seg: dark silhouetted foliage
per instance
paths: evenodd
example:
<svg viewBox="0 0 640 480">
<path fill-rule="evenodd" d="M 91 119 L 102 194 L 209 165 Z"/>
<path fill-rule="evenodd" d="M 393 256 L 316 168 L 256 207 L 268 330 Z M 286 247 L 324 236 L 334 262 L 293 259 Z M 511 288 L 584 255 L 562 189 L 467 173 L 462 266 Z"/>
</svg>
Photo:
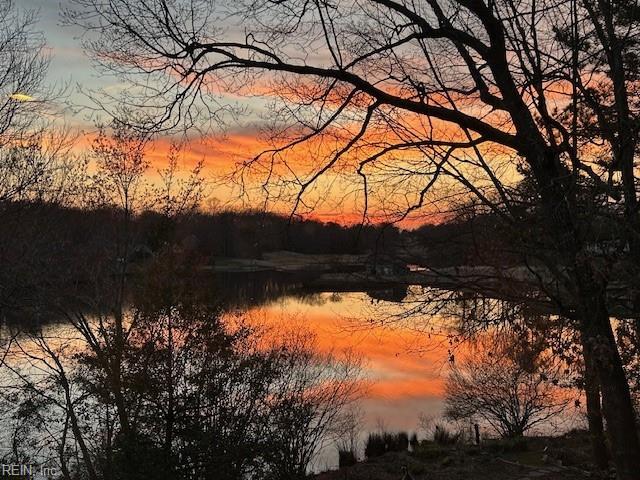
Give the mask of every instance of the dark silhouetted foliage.
<svg viewBox="0 0 640 480">
<path fill-rule="evenodd" d="M 419 443 L 419 441 L 417 437 L 417 435 L 415 432 L 410 436 L 409 441 L 409 445 L 411 446 L 412 450 L 414 450 L 418 447 Z"/>
<path fill-rule="evenodd" d="M 440 425 L 436 425 L 434 432 L 434 442 L 440 445 L 454 445 L 459 441 L 460 437 L 460 433 L 455 433 L 450 431 L 445 427 Z"/>
<path fill-rule="evenodd" d="M 356 457 L 353 451 L 338 449 L 339 464 L 339 468 L 349 467 L 355 465 L 357 461 Z"/>
<path fill-rule="evenodd" d="M 387 432 L 374 433 L 370 433 L 367 439 L 365 447 L 365 456 L 368 458 L 372 458 L 380 456 L 388 452 L 396 452 L 407 451 L 409 444 L 409 435 L 405 432 L 399 432 L 395 433 Z"/>
</svg>

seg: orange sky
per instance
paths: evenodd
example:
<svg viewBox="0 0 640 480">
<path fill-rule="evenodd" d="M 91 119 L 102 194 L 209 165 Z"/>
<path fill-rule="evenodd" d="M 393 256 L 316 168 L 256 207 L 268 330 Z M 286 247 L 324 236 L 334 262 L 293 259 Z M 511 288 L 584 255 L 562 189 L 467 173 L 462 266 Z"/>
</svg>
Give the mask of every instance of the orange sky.
<svg viewBox="0 0 640 480">
<path fill-rule="evenodd" d="M 269 118 L 269 111 L 262 111 L 262 116 L 251 114 L 252 121 L 243 128 L 237 126 L 219 135 L 193 136 L 185 142 L 183 157 L 185 169 L 204 161 L 204 174 L 212 183 L 211 195 L 218 205 L 234 208 L 263 208 L 265 192 L 270 196 L 265 208 L 287 214 L 291 212 L 301 183 L 305 183 L 351 139 L 360 128 L 363 112 L 372 99 L 363 94 L 357 94 L 345 118 L 326 131 L 324 136 L 310 140 L 282 154 L 263 156 L 244 173 L 242 185 L 229 181 L 229 175 L 261 153 L 283 143 L 269 138 L 263 131 Z M 296 211 L 304 217 L 347 224 L 363 220 L 364 191 L 363 178 L 356 173 L 359 162 L 381 149 L 397 143 L 423 140 L 432 136 L 440 140 L 468 141 L 467 133 L 449 123 L 406 112 L 399 115 L 387 112 L 393 126 L 380 121 L 335 165 L 323 174 L 305 193 L 304 201 Z M 397 151 L 367 166 L 363 171 L 371 179 L 367 222 L 393 221 L 417 201 L 420 191 L 432 178 L 426 171 L 433 171 L 436 159 L 430 151 L 423 152 L 414 149 Z M 270 84 L 268 78 L 227 95 L 255 110 L 265 109 L 268 102 L 276 98 L 298 104 L 316 99 L 325 86 L 306 79 Z M 402 223 L 408 227 L 427 222 L 434 223 L 444 220 L 447 206 L 441 197 L 450 196 L 454 182 L 450 179 L 445 185 L 447 192 L 443 195 L 428 195 L 424 207 Z M 513 162 L 506 159 L 514 154 L 502 147 L 487 143 L 478 147 L 484 158 L 498 166 L 493 172 L 508 184 L 517 178 Z M 478 166 L 474 151 L 459 152 L 458 166 L 480 190 L 487 191 L 492 188 L 488 174 Z M 510 123 L 503 113 L 492 111 L 476 100 L 462 98 L 459 103 L 465 112 L 505 129 Z M 160 138 L 154 141 L 148 153 L 153 171 L 166 165 L 170 139 Z M 565 84 L 558 82 L 549 86 L 548 100 L 551 107 L 561 108 L 567 97 Z M 349 92 L 344 88 L 335 90 L 326 100 L 324 106 L 329 112 L 336 108 Z M 434 97 L 429 101 L 448 107 L 446 98 Z M 88 134 L 78 148 L 85 148 L 90 144 L 92 136 Z M 292 117 L 289 129 L 299 131 Z M 389 85 L 385 89 L 396 92 L 399 86 Z M 269 189 L 262 188 L 268 176 Z M 407 176 L 408 171 L 418 172 Z"/>
<path fill-rule="evenodd" d="M 203 174 L 211 184 L 210 196 L 216 199 L 218 204 L 233 208 L 262 208 L 265 192 L 262 186 L 269 169 L 273 166 L 268 188 L 270 199 L 266 208 L 287 214 L 291 212 L 301 184 L 292 182 L 297 177 L 302 184 L 308 179 L 346 143 L 352 129 L 309 141 L 282 155 L 266 154 L 244 172 L 242 185 L 229 179 L 231 174 L 263 152 L 274 147 L 254 126 L 244 130 L 236 129 L 223 135 L 193 138 L 185 142 L 182 157 L 183 169 L 190 169 L 200 161 L 204 163 Z M 398 140 L 373 132 L 363 143 L 314 182 L 305 193 L 304 203 L 299 205 L 297 212 L 308 218 L 341 223 L 357 223 L 362 221 L 362 209 L 364 204 L 363 179 L 355 172 L 361 159 Z M 401 174 L 400 168 L 434 169 L 422 158 L 425 154 L 414 150 L 395 153 L 380 164 L 367 166 L 365 172 L 370 180 L 368 220 L 374 223 L 393 220 L 417 201 L 419 190 L 431 179 L 431 175 L 407 177 Z M 149 175 L 153 179 L 157 170 L 166 166 L 171 141 L 168 137 L 155 139 L 146 154 L 151 164 Z M 426 206 L 404 222 L 405 227 L 426 221 L 435 222 L 443 219 L 436 206 L 428 204 L 432 199 L 428 197 Z M 440 127 L 451 138 L 459 137 L 460 132 L 442 123 Z M 483 150 L 496 159 L 502 155 L 494 146 L 481 146 Z M 94 135 L 88 133 L 80 143 L 79 148 L 88 148 Z M 425 128 L 415 119 L 415 136 Z M 467 164 L 461 168 L 472 168 Z"/>
<path fill-rule="evenodd" d="M 192 140 L 184 154 L 186 166 L 191 166 L 201 159 L 205 161 L 205 174 L 213 179 L 228 173 L 238 161 L 245 161 L 270 145 L 258 137 L 258 126 L 271 121 L 270 101 L 287 99 L 293 104 L 318 98 L 327 84 L 308 77 L 300 78 L 289 76 L 278 81 L 266 75 L 237 88 L 233 91 L 217 92 L 222 103 L 237 104 L 248 107 L 251 124 L 242 129 L 236 126 L 223 137 L 205 142 Z M 22 0 L 21 6 L 37 8 L 39 15 L 39 26 L 45 33 L 52 56 L 49 74 L 51 81 L 63 84 L 70 81 L 81 86 L 84 92 L 70 91 L 71 102 L 79 106 L 88 105 L 84 94 L 90 90 L 114 93 L 131 87 L 116 77 L 99 73 L 93 68 L 89 58 L 83 51 L 76 31 L 69 27 L 60 29 L 59 18 L 60 10 L 57 2 L 39 2 L 35 0 Z M 340 174 L 328 173 L 318 187 L 309 193 L 309 207 L 301 211 L 310 217 L 343 223 L 355 223 L 361 221 L 362 197 L 360 179 L 351 167 L 349 182 Z M 390 219 L 384 214 L 401 210 L 414 202 L 423 178 L 402 184 L 379 183 L 377 198 L 372 197 L 370 221 L 382 221 Z M 405 112 L 400 119 L 411 135 L 421 138 L 432 128 L 437 129 L 439 138 L 462 138 L 459 130 L 436 120 L 412 115 Z M 262 206 L 259 188 L 243 204 L 238 200 L 239 190 L 227 181 L 217 181 L 211 195 L 223 204 L 235 207 Z M 456 98 L 465 112 L 480 117 L 491 123 L 506 125 L 496 112 L 491 113 L 475 99 Z M 558 81 L 545 86 L 547 90 L 546 99 L 552 108 L 561 108 L 566 102 L 568 90 L 565 83 Z M 311 172 L 308 156 L 303 149 L 292 152 L 289 160 L 295 172 L 302 179 Z M 164 166 L 169 142 L 165 139 L 159 139 L 149 155 L 155 168 Z M 325 100 L 325 110 L 335 109 L 350 90 L 347 86 L 338 86 Z M 393 93 L 401 93 L 406 96 L 417 94 L 390 80 L 377 86 Z M 292 205 L 290 188 L 287 197 L 270 203 L 269 208 L 288 213 Z M 443 216 L 436 214 L 438 207 L 429 204 L 422 213 L 434 214 L 432 219 L 419 218 L 404 224 L 410 224 L 440 220 Z M 70 123 L 91 130 L 90 122 L 84 112 L 69 119 Z M 328 153 L 333 147 L 327 143 L 320 148 L 318 142 L 311 142 L 306 153 Z M 353 101 L 360 113 L 371 100 L 361 92 Z M 430 102 L 447 106 L 449 98 L 435 94 L 428 98 Z M 343 135 L 355 132 L 358 127 L 357 122 L 348 125 L 343 121 Z M 328 51 L 314 52 L 315 60 L 330 60 Z M 368 141 L 393 141 L 392 137 L 378 137 L 373 133 L 368 136 Z M 250 187 L 260 187 L 257 176 L 250 183 Z M 274 195 L 282 193 L 276 185 Z M 499 156 L 505 152 L 494 152 L 490 155 Z"/>
<path fill-rule="evenodd" d="M 233 208 L 264 208 L 265 190 L 270 197 L 265 207 L 287 214 L 291 212 L 301 183 L 306 182 L 353 137 L 360 128 L 364 107 L 372 100 L 360 93 L 353 101 L 354 106 L 344 119 L 325 131 L 326 135 L 312 139 L 280 155 L 264 155 L 245 172 L 242 185 L 229 181 L 229 175 L 241 165 L 252 160 L 261 153 L 285 142 L 272 140 L 264 132 L 269 114 L 263 111 L 263 117 L 251 115 L 254 120 L 243 128 L 237 126 L 219 135 L 192 136 L 186 141 L 183 156 L 184 168 L 190 168 L 200 161 L 204 162 L 204 174 L 212 183 L 211 197 L 215 198 L 217 204 Z M 305 193 L 304 202 L 298 206 L 297 213 L 310 218 L 341 223 L 358 223 L 363 219 L 364 191 L 363 178 L 356 173 L 359 162 L 381 149 L 397 143 L 422 140 L 432 135 L 439 139 L 467 141 L 466 134 L 457 127 L 445 122 L 404 112 L 396 121 L 400 129 L 396 131 L 383 121 L 379 122 L 335 165 L 323 174 Z M 431 178 L 424 170 L 434 170 L 433 162 L 423 161 L 431 153 L 414 150 L 398 150 L 367 166 L 363 171 L 369 177 L 368 222 L 393 221 L 417 201 L 420 191 Z M 271 98 L 287 99 L 295 104 L 318 96 L 323 86 L 305 79 L 288 83 L 269 84 L 267 79 L 232 94 L 237 101 L 253 105 L 251 109 L 263 109 Z M 406 226 L 427 222 L 443 221 L 442 208 L 435 196 L 426 198 L 426 205 L 402 224 Z M 167 137 L 154 140 L 147 154 L 152 164 L 150 178 L 154 178 L 154 171 L 165 166 L 171 141 Z M 325 103 L 326 110 L 335 109 L 349 90 L 344 88 L 331 94 Z M 490 158 L 498 159 L 506 153 L 493 145 L 481 145 L 480 150 Z M 484 112 L 480 106 L 466 100 L 466 112 L 479 116 L 498 114 Z M 92 140 L 92 134 L 87 134 L 77 148 L 87 148 Z M 422 172 L 409 177 L 402 171 L 404 167 Z M 474 177 L 476 183 L 488 182 L 485 173 Z M 486 117 L 486 121 L 500 122 L 505 119 Z M 300 131 L 292 119 L 289 129 Z M 261 188 L 268 176 L 269 189 Z M 434 102 L 446 103 L 446 99 L 433 98 Z M 514 174 L 503 169 L 502 174 L 508 177 Z M 466 161 L 463 169 L 475 168 Z M 399 87 L 390 84 L 390 90 Z"/>
</svg>

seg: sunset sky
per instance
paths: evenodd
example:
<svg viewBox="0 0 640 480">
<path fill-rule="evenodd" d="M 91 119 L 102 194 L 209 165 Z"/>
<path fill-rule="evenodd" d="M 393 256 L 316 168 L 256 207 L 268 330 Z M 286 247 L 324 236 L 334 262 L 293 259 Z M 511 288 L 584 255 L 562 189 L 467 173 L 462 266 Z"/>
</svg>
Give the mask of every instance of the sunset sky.
<svg viewBox="0 0 640 480">
<path fill-rule="evenodd" d="M 183 154 L 184 166 L 188 168 L 200 161 L 204 161 L 204 174 L 212 183 L 210 205 L 214 204 L 238 208 L 263 208 L 265 191 L 262 186 L 265 170 L 259 166 L 244 177 L 246 190 L 229 180 L 228 176 L 240 162 L 245 162 L 274 145 L 264 131 L 271 119 L 270 104 L 274 97 L 271 85 L 259 83 L 249 90 L 223 96 L 221 102 L 241 106 L 247 110 L 237 121 L 230 122 L 225 130 L 209 131 L 203 136 L 190 131 Z M 39 28 L 44 33 L 52 58 L 48 76 L 51 84 L 68 85 L 68 101 L 71 106 L 64 115 L 64 123 L 82 133 L 77 150 L 87 149 L 95 132 L 95 121 L 104 121 L 108 118 L 96 109 L 90 95 L 103 91 L 113 95 L 120 95 L 130 87 L 119 79 L 96 70 L 91 60 L 82 49 L 80 30 L 62 25 L 61 10 L 70 5 L 68 0 L 45 2 L 34 0 L 24 0 L 19 6 L 39 12 Z M 355 223 L 362 221 L 363 185 L 353 166 L 344 169 L 326 172 L 305 194 L 305 203 L 298 206 L 297 213 L 322 220 Z M 374 186 L 377 190 L 375 195 L 370 195 L 368 221 L 379 222 L 397 218 L 392 215 L 402 212 L 414 201 L 424 179 L 392 177 L 394 171 L 375 171 L 380 178 Z M 340 148 L 349 134 L 349 128 L 341 125 L 332 138 L 311 142 L 289 153 L 286 161 L 294 167 L 296 176 L 307 179 L 318 165 L 311 158 L 328 158 Z M 283 177 L 292 173 L 282 170 L 283 178 L 271 181 L 266 208 L 289 214 L 299 187 Z M 170 139 L 161 138 L 155 141 L 148 154 L 152 162 L 151 178 L 157 168 L 165 166 Z M 425 221 L 439 221 L 438 207 L 431 205 L 403 223 L 408 226 Z M 420 131 L 422 120 L 416 119 L 416 132 Z M 435 215 L 424 220 L 424 212 Z M 281 162 L 278 168 L 286 170 Z M 357 154 L 366 155 L 365 149 Z M 381 137 L 380 142 L 390 141 Z M 412 162 L 411 155 L 405 161 Z M 354 122 L 353 129 L 359 126 Z"/>
<path fill-rule="evenodd" d="M 441 369 L 446 356 L 440 349 L 421 355 L 405 352 L 416 334 L 407 329 L 348 332 L 351 320 L 362 317 L 362 299 L 347 296 L 330 308 L 323 306 L 279 304 L 266 309 L 266 317 L 262 321 L 277 321 L 283 310 L 289 314 L 294 311 L 303 316 L 305 327 L 317 333 L 319 348 L 327 352 L 349 348 L 369 359 L 367 367 L 375 381 L 367 395 L 372 418 L 376 415 L 392 416 L 399 401 L 428 407 L 440 404 L 442 391 Z M 113 92 L 127 88 L 118 79 L 98 74 L 81 48 L 78 30 L 61 26 L 60 9 L 66 2 L 42 2 L 38 0 L 24 0 L 24 7 L 39 10 L 39 27 L 44 32 L 52 57 L 49 75 L 50 83 L 69 84 L 69 101 L 74 107 L 65 113 L 65 122 L 84 133 L 78 144 L 80 149 L 88 149 L 95 134 L 94 118 L 100 118 L 91 110 L 92 102 L 86 93 L 102 89 Z M 262 116 L 265 112 L 267 100 L 260 97 L 252 96 L 242 101 L 252 109 L 249 117 L 243 119 L 244 124 L 231 129 L 219 137 L 192 139 L 185 155 L 185 166 L 190 167 L 203 158 L 207 175 L 228 173 L 236 162 L 246 160 L 269 146 L 258 138 Z M 362 218 L 354 202 L 358 201 L 357 194 L 344 199 L 349 187 L 347 179 L 328 176 L 326 181 L 318 185 L 318 192 L 331 192 L 335 200 L 326 202 L 314 210 L 313 216 L 325 221 L 357 222 Z M 165 165 L 170 142 L 166 137 L 157 140 L 149 154 L 153 166 L 159 168 Z M 217 183 L 213 196 L 236 207 L 233 199 L 236 189 Z M 415 426 L 418 408 L 411 408 L 411 415 L 404 414 L 392 422 Z M 323 148 L 316 145 L 307 148 Z M 304 149 L 299 156 L 304 157 Z"/>
</svg>

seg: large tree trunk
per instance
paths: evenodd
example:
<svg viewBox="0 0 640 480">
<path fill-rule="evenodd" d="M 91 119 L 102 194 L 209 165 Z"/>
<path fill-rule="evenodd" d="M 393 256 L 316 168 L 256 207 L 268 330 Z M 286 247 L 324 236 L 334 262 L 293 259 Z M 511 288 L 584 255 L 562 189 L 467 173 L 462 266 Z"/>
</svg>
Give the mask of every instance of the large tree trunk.
<svg viewBox="0 0 640 480">
<path fill-rule="evenodd" d="M 608 469 L 609 453 L 607 449 L 605 438 L 601 404 L 601 392 L 600 385 L 593 357 L 593 352 L 590 347 L 590 343 L 585 341 L 583 336 L 582 342 L 584 362 L 585 364 L 584 383 L 589 431 L 593 457 L 596 467 L 601 470 Z"/>
<path fill-rule="evenodd" d="M 601 388 L 603 412 L 607 423 L 613 457 L 619 480 L 640 480 L 640 445 L 636 428 L 635 415 L 628 384 L 611 325 L 606 300 L 607 279 L 605 274 L 595 270 L 589 254 L 585 252 L 585 242 L 579 220 L 579 212 L 571 183 L 565 183 L 571 177 L 566 171 L 557 154 L 545 148 L 531 152 L 530 162 L 539 185 L 543 210 L 548 220 L 546 226 L 549 236 L 554 242 L 554 247 L 564 262 L 574 307 L 580 319 L 580 332 L 584 341 L 593 354 L 593 362 Z"/>
<path fill-rule="evenodd" d="M 595 279 L 582 277 L 580 281 L 581 293 L 581 332 L 587 347 L 584 351 L 593 353 L 592 359 L 602 390 L 602 404 L 611 443 L 613 458 L 616 465 L 618 480 L 638 480 L 640 476 L 640 444 L 637 433 L 635 416 L 628 385 L 606 307 L 604 292 Z"/>
</svg>

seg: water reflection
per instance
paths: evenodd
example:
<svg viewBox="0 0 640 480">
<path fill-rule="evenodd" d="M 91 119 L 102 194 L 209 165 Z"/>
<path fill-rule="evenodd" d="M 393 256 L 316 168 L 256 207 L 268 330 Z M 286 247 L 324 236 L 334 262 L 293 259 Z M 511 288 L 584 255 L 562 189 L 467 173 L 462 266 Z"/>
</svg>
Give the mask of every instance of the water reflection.
<svg viewBox="0 0 640 480">
<path fill-rule="evenodd" d="M 415 430 L 422 411 L 438 417 L 442 411 L 443 375 L 459 332 L 452 329 L 451 314 L 459 308 L 459 294 L 420 287 L 399 286 L 376 290 L 362 291 L 323 291 L 309 286 L 313 281 L 313 275 L 269 272 L 246 273 L 222 273 L 198 275 L 189 280 L 190 297 L 226 315 L 245 315 L 256 325 L 278 329 L 283 326 L 311 331 L 317 336 L 316 348 L 325 353 L 348 350 L 364 360 L 370 384 L 365 400 L 367 425 L 373 426 L 383 417 L 390 428 Z M 29 318 L 32 331 L 45 322 L 53 337 L 69 335 L 64 316 L 55 311 L 35 311 Z M 149 309 L 149 304 L 163 300 L 166 294 L 132 282 L 128 302 L 134 308 Z M 10 324 L 24 326 L 25 314 L 6 317 Z M 81 306 L 87 316 L 95 315 L 91 304 Z"/>
<path fill-rule="evenodd" d="M 323 292 L 307 286 L 310 276 L 261 272 L 200 275 L 189 282 L 190 295 L 199 301 L 228 315 L 244 313 L 257 324 L 271 327 L 296 326 L 313 332 L 317 337 L 317 348 L 326 353 L 350 349 L 365 361 L 371 384 L 366 400 L 368 424 L 374 425 L 378 417 L 386 417 L 391 428 L 415 428 L 421 411 L 427 410 L 439 412 L 441 408 L 442 383 L 441 378 L 447 357 L 446 340 L 440 337 L 417 336 L 413 325 L 399 323 L 393 326 L 380 318 L 391 321 L 394 311 L 406 310 L 416 296 L 406 286 L 365 292 Z M 33 330 L 46 323 L 51 336 L 68 336 L 64 316 L 54 311 L 28 312 Z M 164 296 L 163 292 L 150 292 L 148 287 L 139 287 L 132 281 L 128 302 L 134 307 L 148 309 L 153 295 Z M 24 327 L 25 313 L 5 317 L 10 325 Z M 94 315 L 91 304 L 81 306 L 87 316 Z"/>
<path fill-rule="evenodd" d="M 174 358 L 171 349 L 187 337 L 193 343 L 187 358 L 199 358 L 196 371 L 213 364 L 220 351 L 215 326 L 219 319 L 225 319 L 227 325 L 239 324 L 271 336 L 260 341 L 270 345 L 281 340 L 283 332 L 312 332 L 314 337 L 313 352 L 324 359 L 346 352 L 361 364 L 369 385 L 360 402 L 366 430 L 375 430 L 380 423 L 390 430 L 416 431 L 421 413 L 437 419 L 443 412 L 443 387 L 448 365 L 467 337 L 474 335 L 477 328 L 490 328 L 522 314 L 519 306 L 475 298 L 467 294 L 417 287 L 398 287 L 373 291 L 331 291 L 311 287 L 313 278 L 309 276 L 260 272 L 195 275 L 176 285 L 162 277 L 157 283 L 131 282 L 123 330 L 136 323 L 138 335 L 126 335 L 135 348 L 115 364 L 101 359 L 102 352 L 118 351 L 117 336 L 118 322 L 103 321 L 101 315 L 113 315 L 82 305 L 72 317 L 39 311 L 37 318 L 50 322 L 23 334 L 32 340 L 34 346 L 51 358 L 51 351 L 64 364 L 86 359 L 76 365 L 84 374 L 99 366 L 100 376 L 94 378 L 92 393 L 100 392 L 98 380 L 113 382 L 109 372 L 129 364 L 136 395 L 144 386 L 147 420 L 161 414 L 168 397 L 165 390 L 148 390 L 150 385 L 164 385 L 167 368 L 174 368 L 180 358 Z M 108 387 L 102 397 L 107 418 L 95 434 L 101 436 L 113 430 L 118 412 L 118 401 L 125 402 L 128 395 L 119 400 Z M 249 384 L 255 381 L 250 365 L 255 357 L 235 357 L 228 371 L 211 373 L 229 383 L 235 371 L 242 373 Z M 183 397 L 191 402 L 191 390 L 209 383 L 192 381 L 193 367 L 183 362 L 184 372 L 170 377 L 184 382 Z M 81 376 L 73 379 L 83 378 L 75 397 L 58 386 L 41 386 L 62 395 L 62 412 L 69 412 L 64 403 L 80 401 L 89 383 Z M 179 315 L 179 323 L 171 327 L 169 322 L 173 314 L 185 308 L 185 291 L 196 312 L 204 309 L 206 316 Z M 95 342 L 91 358 L 79 356 L 73 349 L 74 341 Z M 330 446 L 316 460 L 316 467 L 335 466 L 335 450 Z M 35 357 L 20 344 L 26 368 L 50 368 L 49 364 L 30 365 Z M 267 390 L 282 382 L 277 370 L 284 365 L 275 360 Z M 214 339 L 213 353 L 203 361 L 197 354 L 211 347 L 206 338 Z M 121 449 L 121 442 L 132 442 L 125 437 L 107 441 Z M 63 432 L 69 429 L 70 416 L 61 415 Z M 230 383 L 240 396 L 247 385 Z M 26 386 L 22 370 L 14 379 Z M 83 402 L 85 419 L 93 414 Z M 269 394 L 256 397 L 266 405 Z M 51 339 L 62 339 L 60 344 L 51 343 Z M 154 399 L 164 399 L 152 408 Z"/>
</svg>

